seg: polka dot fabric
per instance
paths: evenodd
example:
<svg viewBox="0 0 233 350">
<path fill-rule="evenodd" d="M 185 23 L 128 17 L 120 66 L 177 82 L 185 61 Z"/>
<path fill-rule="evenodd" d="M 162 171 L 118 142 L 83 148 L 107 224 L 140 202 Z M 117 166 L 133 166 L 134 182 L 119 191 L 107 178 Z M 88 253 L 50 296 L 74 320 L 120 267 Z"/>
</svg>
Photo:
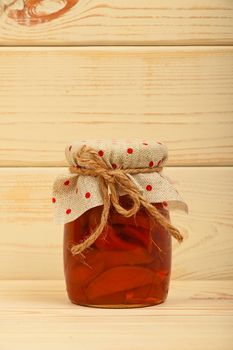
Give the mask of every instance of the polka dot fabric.
<svg viewBox="0 0 233 350">
<path fill-rule="evenodd" d="M 138 167 L 140 168 L 149 167 L 153 168 L 155 166 L 160 165 L 164 165 L 167 159 L 167 148 L 164 144 L 159 141 L 154 140 L 145 142 L 141 140 L 101 140 L 84 140 L 82 141 L 75 142 L 67 146 L 65 152 L 69 165 L 79 165 L 76 159 L 76 153 L 83 145 L 87 145 L 92 147 L 98 150 L 98 155 L 104 159 L 108 163 L 109 167 L 114 168 L 134 168 Z"/>
<path fill-rule="evenodd" d="M 127 168 L 152 168 L 156 166 L 163 166 L 167 160 L 167 147 L 159 141 L 153 140 L 94 140 L 92 139 L 73 142 L 66 147 L 65 154 L 69 165 L 77 166 L 76 153 L 84 144 L 93 147 L 98 151 L 98 155 L 106 161 L 110 169 Z M 62 174 L 58 176 L 53 185 L 52 202 L 54 209 L 54 215 L 55 223 L 66 223 L 74 220 L 80 216 L 89 209 L 103 204 L 102 197 L 99 189 L 98 180 L 96 177 L 71 174 L 67 170 L 67 174 Z M 168 209 L 178 208 L 187 211 L 187 206 L 177 191 L 170 182 L 162 173 L 148 173 L 131 175 L 146 199 L 152 203 L 165 202 Z M 125 194 L 122 190 L 118 188 L 119 195 Z"/>
</svg>

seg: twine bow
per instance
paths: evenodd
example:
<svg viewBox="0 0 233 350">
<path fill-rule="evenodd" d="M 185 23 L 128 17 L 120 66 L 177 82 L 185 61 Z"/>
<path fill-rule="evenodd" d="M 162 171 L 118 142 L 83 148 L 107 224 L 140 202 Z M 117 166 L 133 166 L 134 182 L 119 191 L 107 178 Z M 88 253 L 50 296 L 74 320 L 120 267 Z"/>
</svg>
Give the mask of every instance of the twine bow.
<svg viewBox="0 0 233 350">
<path fill-rule="evenodd" d="M 120 168 L 114 169 L 110 168 L 103 158 L 99 156 L 98 151 L 91 147 L 85 145 L 76 153 L 76 158 L 78 166 L 73 166 L 69 167 L 70 172 L 79 175 L 87 175 L 97 177 L 99 181 L 99 186 L 103 200 L 103 209 L 99 225 L 95 229 L 82 243 L 71 246 L 71 251 L 73 255 L 79 254 L 94 243 L 100 235 L 107 223 L 111 204 L 112 204 L 116 211 L 125 217 L 129 217 L 137 213 L 141 206 L 145 208 L 148 214 L 153 218 L 176 239 L 180 242 L 184 239 L 180 233 L 156 208 L 143 197 L 142 190 L 131 175 L 133 174 L 153 172 L 160 172 L 163 167 L 145 168 L 132 168 L 124 169 Z M 119 196 L 117 190 L 118 185 L 132 200 L 133 205 L 130 209 L 126 209 L 119 204 Z"/>
</svg>

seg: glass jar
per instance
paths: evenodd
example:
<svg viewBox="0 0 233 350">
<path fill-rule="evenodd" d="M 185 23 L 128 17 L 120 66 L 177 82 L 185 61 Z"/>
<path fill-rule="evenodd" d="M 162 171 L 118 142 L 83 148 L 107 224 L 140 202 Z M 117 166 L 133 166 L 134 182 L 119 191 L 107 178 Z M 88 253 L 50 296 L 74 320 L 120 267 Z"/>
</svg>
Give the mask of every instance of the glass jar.
<svg viewBox="0 0 233 350">
<path fill-rule="evenodd" d="M 73 221 L 64 224 L 64 271 L 68 296 L 72 303 L 93 307 L 120 308 L 141 307 L 158 304 L 164 302 L 167 296 L 169 284 L 171 267 L 171 235 L 151 218 L 142 206 L 135 216 L 125 217 L 119 214 L 112 205 L 109 212 L 108 222 L 98 239 L 88 248 L 78 255 L 73 255 L 70 249 L 73 245 L 81 243 L 93 231 L 100 221 L 103 206 L 97 206 L 90 209 Z M 168 211 L 165 203 L 152 203 L 166 219 L 170 220 Z M 128 195 L 120 196 L 120 204 L 128 210 L 132 204 Z"/>
</svg>

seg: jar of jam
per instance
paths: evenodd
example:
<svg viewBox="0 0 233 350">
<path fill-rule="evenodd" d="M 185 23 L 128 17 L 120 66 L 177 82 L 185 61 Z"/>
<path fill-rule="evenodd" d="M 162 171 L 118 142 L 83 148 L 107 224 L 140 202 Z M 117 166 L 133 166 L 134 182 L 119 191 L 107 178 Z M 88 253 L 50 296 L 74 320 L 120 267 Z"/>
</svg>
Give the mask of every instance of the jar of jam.
<svg viewBox="0 0 233 350">
<path fill-rule="evenodd" d="M 162 169 L 167 157 L 167 150 L 165 146 L 155 141 L 146 142 L 138 140 L 131 141 L 130 146 L 127 141 L 101 141 L 90 140 L 77 142 L 66 147 L 66 154 L 70 167 L 70 174 L 61 176 L 55 181 L 53 193 L 53 202 L 55 206 L 55 215 L 56 221 L 64 223 L 64 272 L 68 296 L 72 303 L 87 306 L 106 308 L 120 308 L 141 307 L 159 304 L 165 301 L 168 292 L 171 270 L 171 235 L 181 241 L 183 236 L 170 224 L 169 206 L 187 209 L 186 205 L 168 180 L 162 174 Z"/>
</svg>

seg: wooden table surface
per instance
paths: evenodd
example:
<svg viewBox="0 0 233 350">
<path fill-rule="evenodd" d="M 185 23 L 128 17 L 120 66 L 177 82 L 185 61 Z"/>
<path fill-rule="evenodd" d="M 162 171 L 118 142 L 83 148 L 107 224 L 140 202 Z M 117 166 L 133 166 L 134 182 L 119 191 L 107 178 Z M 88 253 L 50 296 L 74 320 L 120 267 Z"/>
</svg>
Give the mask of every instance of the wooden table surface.
<svg viewBox="0 0 233 350">
<path fill-rule="evenodd" d="M 70 303 L 67 299 L 64 282 L 60 280 L 40 280 L 15 281 L 0 281 L 0 320 L 1 324 L 0 331 L 0 350 L 7 350 L 42 350 L 56 349 L 61 350 L 79 349 L 92 350 L 152 350 L 156 349 L 171 350 L 179 349 L 200 350 L 231 350 L 233 342 L 233 281 L 172 281 L 168 299 L 163 305 L 132 309 L 101 309 L 78 306 Z"/>
</svg>

